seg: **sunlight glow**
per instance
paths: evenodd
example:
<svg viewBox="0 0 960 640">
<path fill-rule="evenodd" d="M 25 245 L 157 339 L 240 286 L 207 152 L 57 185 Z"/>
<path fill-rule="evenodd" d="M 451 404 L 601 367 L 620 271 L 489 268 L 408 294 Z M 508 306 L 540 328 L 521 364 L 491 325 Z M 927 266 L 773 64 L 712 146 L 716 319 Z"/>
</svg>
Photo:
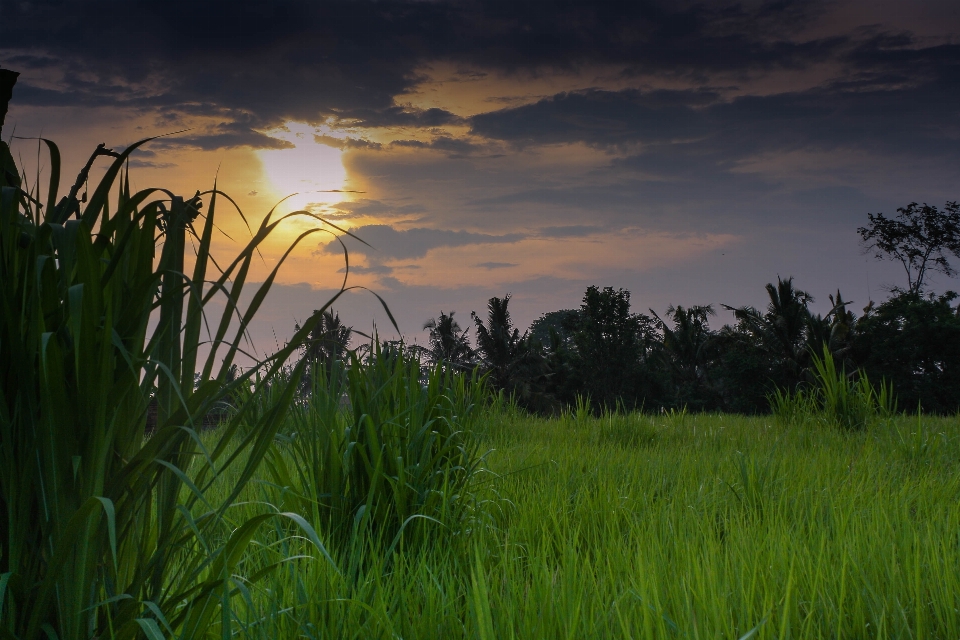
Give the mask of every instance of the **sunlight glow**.
<svg viewBox="0 0 960 640">
<path fill-rule="evenodd" d="M 270 136 L 292 143 L 296 148 L 259 150 L 258 154 L 262 162 L 266 177 L 278 196 L 283 197 L 294 193 L 299 194 L 287 201 L 287 206 L 298 209 L 316 208 L 309 206 L 334 203 L 352 200 L 352 194 L 344 192 L 347 176 L 342 160 L 342 151 L 337 148 L 315 142 L 314 135 L 319 132 L 312 126 L 301 123 L 287 122 L 284 130 L 269 131 Z"/>
</svg>

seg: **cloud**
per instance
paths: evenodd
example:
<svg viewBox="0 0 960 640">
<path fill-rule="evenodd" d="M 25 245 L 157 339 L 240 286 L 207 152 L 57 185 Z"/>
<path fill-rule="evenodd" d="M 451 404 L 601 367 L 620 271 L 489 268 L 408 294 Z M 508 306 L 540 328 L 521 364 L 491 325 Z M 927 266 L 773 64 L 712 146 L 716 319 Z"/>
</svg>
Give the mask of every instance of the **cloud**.
<svg viewBox="0 0 960 640">
<path fill-rule="evenodd" d="M 390 146 L 420 149 L 428 149 L 437 150 L 449 153 L 452 157 L 458 157 L 470 154 L 480 149 L 479 146 L 463 139 L 458 139 L 448 136 L 438 136 L 429 141 L 411 140 L 394 140 Z"/>
<path fill-rule="evenodd" d="M 359 138 L 346 137 L 340 138 L 327 135 L 314 135 L 314 142 L 339 149 L 367 149 L 380 150 L 383 144 Z"/>
<path fill-rule="evenodd" d="M 597 3 L 590 0 L 546 0 L 535 3 L 506 3 L 496 0 L 422 2 L 415 0 L 310 2 L 306 0 L 214 0 L 198 4 L 187 0 L 94 0 L 82 3 L 39 0 L 4 5 L 4 19 L 0 25 L 0 61 L 30 71 L 21 79 L 20 104 L 35 106 L 124 106 L 168 117 L 226 110 L 225 126 L 245 121 L 239 114 L 254 114 L 258 122 L 239 132 L 197 135 L 191 142 L 197 147 L 248 145 L 264 148 L 269 144 L 255 134 L 291 120 L 315 123 L 323 121 L 367 127 L 430 128 L 462 124 L 461 117 L 441 107 L 417 108 L 397 100 L 424 79 L 418 70 L 440 59 L 475 68 L 474 75 L 556 72 L 571 73 L 586 65 L 612 65 L 630 73 L 661 74 L 685 79 L 718 72 L 741 74 L 779 68 L 797 69 L 835 58 L 849 48 L 850 37 L 804 39 L 797 34 L 823 14 L 821 2 L 737 3 Z M 850 61 L 862 65 L 896 65 L 896 61 L 876 59 L 881 43 L 864 45 Z M 45 81 L 35 85 L 34 74 Z"/>
<path fill-rule="evenodd" d="M 374 128 L 387 127 L 436 127 L 463 123 L 462 119 L 451 112 L 438 108 L 420 109 L 409 107 L 394 106 L 377 109 L 354 109 L 336 113 L 339 123 L 354 127 Z"/>
<path fill-rule="evenodd" d="M 489 270 L 497 269 L 514 267 L 519 266 L 519 263 L 497 262 L 484 262 L 482 263 L 478 263 L 474 265 L 475 267 L 482 268 Z"/>
<path fill-rule="evenodd" d="M 287 149 L 294 148 L 293 144 L 286 141 L 271 137 L 256 131 L 248 130 L 244 131 L 221 133 L 214 133 L 206 135 L 186 135 L 167 138 L 157 141 L 154 145 L 163 148 L 190 148 L 204 150 L 226 149 L 240 147 L 250 147 L 256 149 Z"/>
<path fill-rule="evenodd" d="M 380 264 L 372 264 L 368 266 L 354 265 L 349 268 L 349 272 L 355 274 L 389 275 L 395 270 L 391 267 Z M 342 273 L 346 272 L 346 268 L 340 268 L 337 273 Z"/>
<path fill-rule="evenodd" d="M 133 158 L 128 161 L 129 167 L 134 168 L 166 169 L 173 168 L 177 166 L 175 163 L 163 162 L 156 162 L 137 158 Z"/>
<path fill-rule="evenodd" d="M 358 253 L 378 261 L 393 259 L 412 259 L 424 257 L 429 250 L 440 247 L 453 247 L 477 244 L 500 243 L 512 243 L 521 240 L 524 236 L 520 234 L 493 235 L 469 232 L 422 228 L 399 230 L 387 225 L 369 225 L 350 229 L 352 233 L 371 246 L 365 245 L 348 236 L 341 236 L 351 253 Z M 322 245 L 322 251 L 329 253 L 341 252 L 340 243 L 334 240 Z"/>
<path fill-rule="evenodd" d="M 545 227 L 538 230 L 539 235 L 545 237 L 559 238 L 572 237 L 580 237 L 596 233 L 603 232 L 603 227 L 592 225 L 568 225 L 566 226 L 559 226 Z"/>
<path fill-rule="evenodd" d="M 419 214 L 423 214 L 426 210 L 422 204 L 396 204 L 373 199 L 360 199 L 355 201 L 348 201 L 337 203 L 333 206 L 339 217 L 344 218 L 372 217 L 381 219 L 386 218 L 406 218 L 415 217 Z M 324 207 L 329 206 L 322 203 Z"/>
</svg>

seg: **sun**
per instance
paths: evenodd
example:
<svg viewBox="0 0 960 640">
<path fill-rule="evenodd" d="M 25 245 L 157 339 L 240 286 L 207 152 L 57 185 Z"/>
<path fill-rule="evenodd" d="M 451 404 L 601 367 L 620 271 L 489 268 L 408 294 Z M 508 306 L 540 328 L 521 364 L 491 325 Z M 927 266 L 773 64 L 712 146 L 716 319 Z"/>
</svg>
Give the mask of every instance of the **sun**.
<svg viewBox="0 0 960 640">
<path fill-rule="evenodd" d="M 283 129 L 269 132 L 271 136 L 293 144 L 294 148 L 258 150 L 265 175 L 278 196 L 283 197 L 296 193 L 294 197 L 286 201 L 287 206 L 303 210 L 313 204 L 327 204 L 350 200 L 350 194 L 344 192 L 347 176 L 342 160 L 341 149 L 314 142 L 315 128 L 302 123 L 288 122 Z"/>
</svg>

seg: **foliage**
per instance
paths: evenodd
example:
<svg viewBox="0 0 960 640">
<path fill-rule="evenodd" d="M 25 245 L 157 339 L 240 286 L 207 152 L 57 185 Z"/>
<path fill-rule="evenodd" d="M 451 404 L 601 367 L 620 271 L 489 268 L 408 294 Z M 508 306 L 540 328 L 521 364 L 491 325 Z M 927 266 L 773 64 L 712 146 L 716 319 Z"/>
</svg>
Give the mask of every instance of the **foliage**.
<svg viewBox="0 0 960 640">
<path fill-rule="evenodd" d="M 876 214 L 868 213 L 869 225 L 857 229 L 865 248 L 873 251 L 877 259 L 891 258 L 900 262 L 904 269 L 908 283 L 907 293 L 918 294 L 923 290 L 924 281 L 929 271 L 939 272 L 951 278 L 955 273 L 947 258 L 947 252 L 960 256 L 960 203 L 948 201 L 942 210 L 924 203 L 922 207 L 915 202 L 897 209 L 897 216 L 891 219 L 880 213 Z"/>
<path fill-rule="evenodd" d="M 814 356 L 813 361 L 812 382 L 809 386 L 792 391 L 776 390 L 770 397 L 771 410 L 782 424 L 802 423 L 807 419 L 814 419 L 846 431 L 862 431 L 879 418 L 889 418 L 896 413 L 896 402 L 891 385 L 883 380 L 877 389 L 871 384 L 867 375 L 862 370 L 848 374 L 842 366 L 839 370 L 828 347 L 825 343 L 822 347 L 823 357 Z"/>
<path fill-rule="evenodd" d="M 590 397 L 596 410 L 624 405 L 630 408 L 640 406 L 645 397 L 659 397 L 658 381 L 652 373 L 648 364 L 651 349 L 656 340 L 656 333 L 653 321 L 647 316 L 630 313 L 630 292 L 623 289 L 603 288 L 589 286 L 585 293 L 573 339 L 575 349 L 573 367 L 582 393 Z"/>
<path fill-rule="evenodd" d="M 715 335 L 709 329 L 709 317 L 716 315 L 711 305 L 702 306 L 696 305 L 689 308 L 669 306 L 667 310 L 667 317 L 673 321 L 672 329 L 651 309 L 663 333 L 663 348 L 661 352 L 664 364 L 669 368 L 676 395 L 675 404 L 679 406 L 687 406 L 695 410 L 718 407 L 717 393 L 710 383 L 708 375 L 709 365 L 713 355 Z"/>
<path fill-rule="evenodd" d="M 481 366 L 494 390 L 504 392 L 509 396 L 514 396 L 520 405 L 539 411 L 550 411 L 553 407 L 552 399 L 545 396 L 544 389 L 545 363 L 540 350 L 536 348 L 526 333 L 521 335 L 518 329 L 513 326 L 508 307 L 510 299 L 510 293 L 502 298 L 493 297 L 489 299 L 486 325 L 477 314 L 473 314 L 477 337 L 477 350 L 481 358 Z"/>
<path fill-rule="evenodd" d="M 324 369 L 328 378 L 332 375 L 335 368 L 347 360 L 349 351 L 349 344 L 352 338 L 353 328 L 345 325 L 341 321 L 338 314 L 331 309 L 314 311 L 314 315 L 319 317 L 317 324 L 309 334 L 308 339 L 301 349 L 302 359 L 308 361 L 300 385 L 300 393 L 307 393 L 313 384 L 313 379 L 318 369 Z M 300 331 L 300 325 L 295 323 L 295 331 Z"/>
<path fill-rule="evenodd" d="M 533 344 L 538 344 L 545 349 L 550 349 L 552 344 L 552 335 L 556 334 L 567 347 L 572 346 L 573 329 L 577 324 L 579 317 L 579 309 L 566 309 L 545 313 L 532 323 L 527 335 Z"/>
<path fill-rule="evenodd" d="M 469 342 L 468 333 L 469 329 L 462 329 L 454 317 L 455 311 L 447 315 L 442 310 L 438 319 L 429 319 L 422 328 L 429 331 L 429 341 L 430 347 L 427 354 L 432 364 L 447 366 L 456 371 L 468 371 L 475 365 L 475 354 Z"/>
<path fill-rule="evenodd" d="M 941 296 L 922 297 L 918 294 L 902 293 L 895 295 L 859 320 L 851 351 L 852 359 L 874 380 L 887 379 L 897 391 L 901 406 L 912 409 L 922 406 L 923 410 L 951 415 L 960 409 L 960 316 L 951 303 L 956 299 L 955 294 L 949 292 Z"/>
<path fill-rule="evenodd" d="M 765 314 L 752 307 L 735 308 L 723 304 L 726 309 L 734 312 L 740 331 L 763 352 L 767 355 L 770 366 L 769 376 L 777 385 L 792 388 L 802 379 L 802 373 L 808 363 L 807 334 L 811 316 L 808 307 L 814 300 L 811 294 L 793 287 L 793 278 L 782 279 L 778 277 L 778 285 L 766 284 L 769 301 Z"/>
<path fill-rule="evenodd" d="M 268 408 L 241 433 L 238 426 L 249 417 L 241 406 L 211 445 L 202 444 L 197 431 L 205 414 L 252 379 L 250 372 L 227 381 L 244 332 L 268 291 L 283 260 L 255 292 L 246 310 L 237 306 L 258 247 L 282 221 L 268 214 L 240 253 L 218 273 L 210 249 L 219 203 L 227 197 L 215 189 L 186 199 L 159 188 L 131 192 L 125 161 L 146 139 L 118 154 L 99 146 L 67 196 L 57 200 L 60 170 L 59 149 L 45 139 L 51 172 L 47 194 L 25 191 L 5 180 L 0 201 L 0 626 L 6 637 L 132 637 L 161 623 L 180 638 L 199 637 L 238 593 L 232 570 L 258 528 L 275 514 L 235 523 L 226 514 L 263 457 L 293 398 L 293 386 L 276 395 Z M 286 347 L 263 363 L 258 388 L 270 382 L 319 321 L 319 314 L 308 320 Z M 114 158 L 84 207 L 78 195 L 94 162 L 105 155 Z M 144 439 L 147 401 L 156 394 L 159 429 L 150 439 Z M 226 472 L 234 473 L 231 490 L 212 499 L 211 487 Z M 210 332 L 207 359 L 200 360 L 201 330 L 206 323 Z M 215 297 L 227 299 L 219 319 L 206 316 Z M 191 241 L 196 249 L 191 272 L 185 254 Z M 303 370 L 300 365 L 291 372 L 295 382 Z M 318 230 L 302 232 L 294 244 Z"/>
<path fill-rule="evenodd" d="M 301 514 L 334 543 L 334 550 L 344 552 L 370 538 L 393 550 L 402 541 L 406 547 L 415 547 L 443 532 L 464 538 L 483 516 L 474 490 L 484 462 L 469 431 L 474 413 L 486 392 L 477 378 L 454 373 L 437 363 L 423 381 L 418 358 L 384 351 L 374 342 L 366 362 L 352 356 L 350 367 L 318 368 L 308 397 L 294 407 L 275 447 L 268 454 L 265 468 L 279 492 L 271 500 L 281 508 Z"/>
</svg>

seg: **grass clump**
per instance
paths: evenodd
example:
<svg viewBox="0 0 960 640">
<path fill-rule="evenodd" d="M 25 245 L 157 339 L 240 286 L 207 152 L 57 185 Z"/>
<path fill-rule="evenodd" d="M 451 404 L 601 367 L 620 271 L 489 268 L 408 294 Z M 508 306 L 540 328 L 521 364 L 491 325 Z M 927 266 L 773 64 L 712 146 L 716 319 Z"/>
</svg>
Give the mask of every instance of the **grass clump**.
<svg viewBox="0 0 960 640">
<path fill-rule="evenodd" d="M 842 366 L 839 370 L 828 347 L 824 346 L 823 357 L 813 356 L 812 382 L 808 387 L 786 392 L 777 389 L 769 398 L 771 409 L 778 420 L 786 425 L 812 419 L 849 431 L 865 430 L 875 419 L 890 417 L 896 413 L 896 401 L 891 385 L 882 381 L 878 389 L 874 388 L 865 373 L 859 371 L 848 375 Z"/>
<path fill-rule="evenodd" d="M 189 638 L 205 636 L 214 620 L 231 633 L 230 600 L 240 596 L 233 572 L 259 527 L 276 514 L 259 514 L 242 521 L 226 515 L 257 469 L 294 399 L 295 384 L 286 386 L 254 420 L 244 406 L 225 424 L 214 441 L 203 441 L 198 431 L 204 416 L 241 387 L 253 383 L 256 392 L 273 382 L 319 318 L 311 317 L 285 348 L 261 363 L 259 380 L 230 374 L 245 329 L 263 301 L 277 273 L 276 268 L 256 290 L 248 307 L 237 307 L 256 251 L 281 221 L 268 214 L 236 257 L 219 268 L 209 252 L 220 205 L 227 197 L 216 189 L 186 199 L 159 188 L 132 192 L 125 161 L 146 139 L 118 154 L 98 146 L 68 194 L 58 200 L 60 157 L 56 144 L 43 139 L 50 156 L 49 188 L 26 188 L 27 178 L 4 173 L 0 201 L 0 636 L 18 638 L 134 637 L 144 633 Z M 88 199 L 79 195 L 93 165 L 105 156 L 111 163 Z M 145 439 L 147 407 L 151 397 L 157 399 L 157 431 Z M 218 297 L 227 301 L 216 319 L 207 312 Z M 231 473 L 230 490 L 220 493 L 218 478 Z M 302 533 L 319 544 L 316 534 L 307 526 Z M 294 382 L 302 373 L 302 364 L 291 371 Z M 210 347 L 201 359 L 200 344 Z"/>
<path fill-rule="evenodd" d="M 467 537 L 484 520 L 476 485 L 484 465 L 478 442 L 469 431 L 475 412 L 485 399 L 485 385 L 475 378 L 453 373 L 439 364 L 422 372 L 420 360 L 399 348 L 385 349 L 374 342 L 365 360 L 353 353 L 349 368 L 338 362 L 331 367 L 316 366 L 311 374 L 312 385 L 307 396 L 293 408 L 285 426 L 265 462 L 265 473 L 273 484 L 272 503 L 305 515 L 318 530 L 326 533 L 341 552 L 360 540 L 376 542 L 387 557 L 402 543 L 405 549 L 415 548 L 444 533 L 446 541 Z"/>
</svg>

